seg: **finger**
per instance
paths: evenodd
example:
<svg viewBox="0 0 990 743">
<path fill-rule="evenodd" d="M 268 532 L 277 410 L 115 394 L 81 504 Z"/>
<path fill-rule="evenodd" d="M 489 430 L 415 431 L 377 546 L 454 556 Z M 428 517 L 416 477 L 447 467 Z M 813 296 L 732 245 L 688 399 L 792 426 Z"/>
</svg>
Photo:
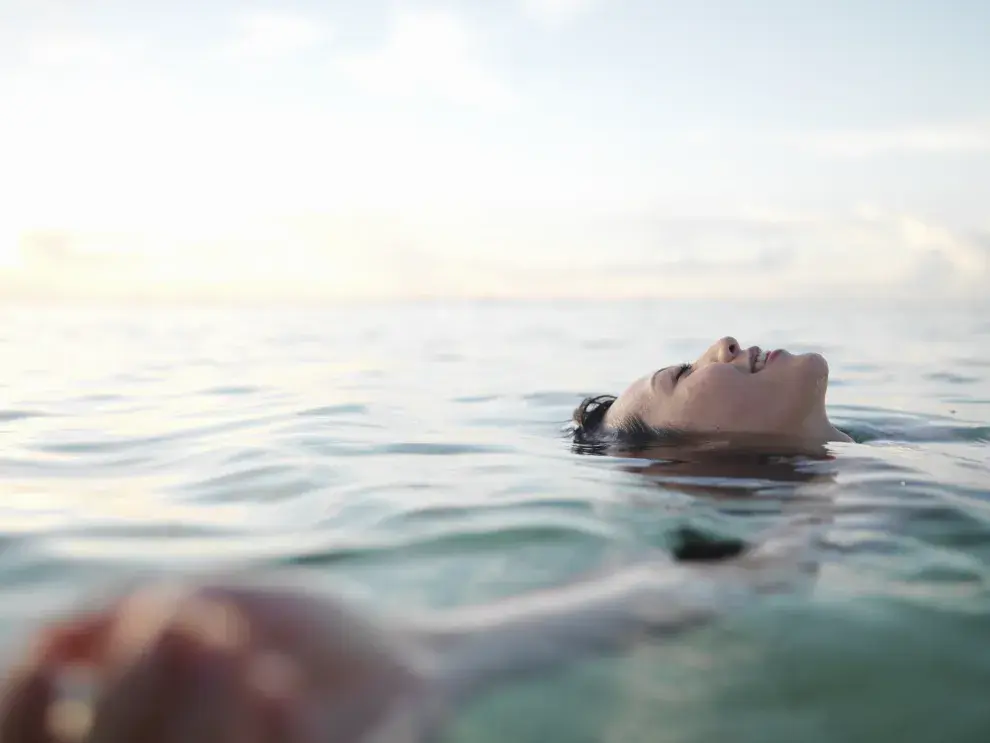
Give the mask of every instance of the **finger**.
<svg viewBox="0 0 990 743">
<path fill-rule="evenodd" d="M 50 668 L 46 666 L 39 666 L 32 663 L 20 667 L 12 673 L 0 692 L 0 743 L 53 743 L 47 731 L 47 716 L 49 705 L 53 696 L 53 684 Z"/>
<path fill-rule="evenodd" d="M 108 611 L 97 614 L 76 618 L 53 625 L 42 632 L 37 653 L 38 659 L 51 665 L 96 664 L 101 663 L 112 622 L 112 615 Z"/>
<path fill-rule="evenodd" d="M 250 632 L 248 620 L 232 603 L 200 594 L 187 600 L 175 618 L 175 626 L 186 635 L 197 650 L 187 671 L 191 674 L 187 683 L 183 683 L 181 706 L 171 722 L 168 740 L 209 743 L 226 740 L 239 741 L 244 737 L 241 732 L 246 711 L 248 693 L 245 680 Z"/>
<path fill-rule="evenodd" d="M 42 741 L 46 743 L 59 737 L 52 727 L 66 721 L 64 712 L 80 710 L 65 705 L 57 706 L 56 670 L 92 659 L 98 652 L 109 624 L 107 613 L 101 613 L 55 623 L 39 632 L 27 657 L 11 674 L 0 695 L 0 740 L 15 743 Z"/>
<path fill-rule="evenodd" d="M 245 678 L 250 709 L 249 718 L 252 722 L 252 737 L 246 738 L 252 743 L 322 743 L 322 740 L 309 737 L 303 727 L 303 718 L 301 712 L 303 705 L 304 681 L 300 669 L 287 657 L 277 653 L 266 652 L 255 654 L 249 661 Z"/>
<path fill-rule="evenodd" d="M 167 743 L 240 743 L 245 738 L 242 730 L 248 709 L 246 685 L 243 678 L 245 664 L 241 653 L 203 647 L 186 669 L 190 675 L 183 680 L 177 696 L 174 711 L 167 723 L 169 732 L 164 736 Z"/>
<path fill-rule="evenodd" d="M 301 733 L 298 720 L 297 705 L 294 700 L 283 698 L 262 697 L 256 700 L 253 708 L 255 723 L 254 737 L 250 739 L 253 743 L 322 743 L 322 741 L 312 740 Z"/>
<path fill-rule="evenodd" d="M 40 633 L 30 656 L 12 676 L 2 693 L 0 704 L 0 742 L 21 743 L 47 743 L 78 732 L 73 726 L 83 718 L 86 710 L 85 706 L 76 700 L 58 700 L 56 669 L 63 669 L 82 660 L 91 660 L 97 652 L 107 625 L 107 616 L 91 616 L 54 625 Z"/>
<path fill-rule="evenodd" d="M 233 667 L 238 656 L 245 652 L 248 635 L 246 621 L 233 606 L 195 594 L 157 590 L 135 597 L 119 622 L 107 654 L 110 665 L 124 669 L 110 685 L 97 711 L 93 740 L 167 740 L 175 729 L 181 730 L 181 740 L 189 740 L 195 731 L 210 729 L 234 716 L 228 710 L 237 703 L 232 695 L 239 684 Z M 204 732 L 207 741 L 217 739 L 213 733 Z"/>
<path fill-rule="evenodd" d="M 372 675 L 402 674 L 401 660 L 395 656 L 387 636 L 372 618 L 355 611 L 338 601 L 320 601 L 302 594 L 276 589 L 255 589 L 236 587 L 213 591 L 235 605 L 250 619 L 251 629 L 255 642 L 279 649 L 295 657 L 314 683 L 322 684 L 327 690 L 345 693 L 348 688 Z"/>
<path fill-rule="evenodd" d="M 187 635 L 170 628 L 162 632 L 156 641 L 108 681 L 95 706 L 89 741 L 93 743 L 117 743 L 121 741 L 141 741 L 145 743 L 160 741 L 166 719 L 171 714 L 184 675 L 183 668 L 190 665 L 190 657 L 195 651 Z"/>
</svg>

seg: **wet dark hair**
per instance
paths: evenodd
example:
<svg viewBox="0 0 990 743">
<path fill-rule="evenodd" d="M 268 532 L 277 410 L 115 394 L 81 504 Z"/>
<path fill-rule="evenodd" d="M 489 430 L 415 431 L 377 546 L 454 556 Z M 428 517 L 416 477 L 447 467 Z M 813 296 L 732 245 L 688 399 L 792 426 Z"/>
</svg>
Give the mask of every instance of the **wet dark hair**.
<svg viewBox="0 0 990 743">
<path fill-rule="evenodd" d="M 640 418 L 631 416 L 611 425 L 606 425 L 604 421 L 608 411 L 617 399 L 615 395 L 598 395 L 585 398 L 575 409 L 572 415 L 573 427 L 573 436 L 575 443 L 601 445 L 610 443 L 627 444 L 645 444 L 669 438 L 672 432 L 655 428 L 647 424 Z"/>
<path fill-rule="evenodd" d="M 572 420 L 575 427 L 575 436 L 590 437 L 596 437 L 602 432 L 605 415 L 617 398 L 612 395 L 600 395 L 585 398 L 575 409 L 572 415 Z"/>
</svg>

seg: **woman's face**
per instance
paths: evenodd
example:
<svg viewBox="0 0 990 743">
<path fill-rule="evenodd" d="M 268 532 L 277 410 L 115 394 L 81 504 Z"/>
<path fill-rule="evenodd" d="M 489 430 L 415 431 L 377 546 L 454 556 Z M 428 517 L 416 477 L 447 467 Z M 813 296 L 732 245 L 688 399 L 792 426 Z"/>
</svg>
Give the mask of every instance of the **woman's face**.
<svg viewBox="0 0 990 743">
<path fill-rule="evenodd" d="M 636 381 L 617 399 L 608 412 L 606 423 L 619 426 L 623 420 L 635 415 L 651 427 L 688 431 L 800 436 L 821 436 L 826 427 L 830 429 L 824 405 L 828 378 L 828 364 L 822 356 L 814 353 L 794 355 L 782 350 L 764 352 L 758 347 L 742 348 L 734 338 L 726 337 L 715 343 L 693 363 L 667 367 Z"/>
</svg>

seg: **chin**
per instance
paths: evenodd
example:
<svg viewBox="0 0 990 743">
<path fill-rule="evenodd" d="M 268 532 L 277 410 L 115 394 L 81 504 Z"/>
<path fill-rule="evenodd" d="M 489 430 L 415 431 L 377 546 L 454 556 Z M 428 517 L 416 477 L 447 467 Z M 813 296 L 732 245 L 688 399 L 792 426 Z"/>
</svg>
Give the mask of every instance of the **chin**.
<svg viewBox="0 0 990 743">
<path fill-rule="evenodd" d="M 789 355 L 780 361 L 787 361 L 782 365 L 780 381 L 784 388 L 790 389 L 795 396 L 795 400 L 807 401 L 809 405 L 814 400 L 823 400 L 828 386 L 829 367 L 827 361 L 820 353 L 808 353 L 797 355 Z M 803 408 L 806 403 L 800 402 L 797 407 Z"/>
<path fill-rule="evenodd" d="M 820 379 L 827 379 L 829 374 L 829 368 L 828 363 L 824 356 L 818 353 L 808 353 L 798 357 L 802 362 L 808 374 Z"/>
<path fill-rule="evenodd" d="M 823 405 L 828 388 L 829 368 L 827 361 L 820 353 L 809 353 L 796 357 L 795 361 L 799 362 L 800 367 L 801 385 L 806 391 L 810 399 L 814 400 L 816 406 Z"/>
<path fill-rule="evenodd" d="M 805 379 L 817 383 L 828 378 L 829 372 L 829 367 L 825 357 L 818 353 L 810 353 L 794 355 L 782 350 L 781 354 L 782 370 L 785 377 Z"/>
</svg>

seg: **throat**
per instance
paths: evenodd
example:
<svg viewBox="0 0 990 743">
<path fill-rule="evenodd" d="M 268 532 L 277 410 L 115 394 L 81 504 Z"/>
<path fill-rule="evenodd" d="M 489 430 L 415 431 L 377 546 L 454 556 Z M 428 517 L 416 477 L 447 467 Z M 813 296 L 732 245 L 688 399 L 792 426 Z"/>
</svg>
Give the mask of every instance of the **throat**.
<svg viewBox="0 0 990 743">
<path fill-rule="evenodd" d="M 838 442 L 851 443 L 853 440 L 846 434 L 834 427 L 824 413 L 818 413 L 806 419 L 805 424 L 802 428 L 805 436 L 809 438 L 823 443 L 832 442 Z"/>
</svg>

